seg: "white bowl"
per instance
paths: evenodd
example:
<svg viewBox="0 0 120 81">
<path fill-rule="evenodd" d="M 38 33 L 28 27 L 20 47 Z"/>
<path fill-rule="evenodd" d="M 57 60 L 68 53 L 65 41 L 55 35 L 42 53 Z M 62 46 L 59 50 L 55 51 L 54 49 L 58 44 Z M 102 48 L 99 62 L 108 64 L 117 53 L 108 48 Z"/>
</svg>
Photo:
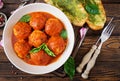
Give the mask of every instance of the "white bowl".
<svg viewBox="0 0 120 81">
<path fill-rule="evenodd" d="M 3 32 L 3 40 L 4 50 L 6 54 L 6 55 L 12 64 L 18 68 L 19 69 L 27 73 L 34 74 L 43 74 L 51 72 L 59 68 L 60 67 L 66 62 L 70 55 L 71 55 L 74 44 L 74 32 L 71 24 L 69 20 L 62 11 L 57 8 L 47 4 L 43 3 L 34 3 L 30 4 L 16 10 L 10 17 L 7 22 L 5 26 L 5 28 Z M 37 11 L 43 12 L 47 12 L 53 15 L 61 20 L 65 26 L 67 31 L 68 37 L 68 42 L 67 46 L 65 50 L 58 60 L 57 61 L 50 64 L 46 66 L 39 66 L 31 65 L 25 62 L 18 57 L 14 51 L 13 47 L 12 46 L 12 41 L 11 39 L 12 35 L 12 31 L 13 27 L 22 16 L 28 13 L 34 12 L 38 12 Z"/>
</svg>

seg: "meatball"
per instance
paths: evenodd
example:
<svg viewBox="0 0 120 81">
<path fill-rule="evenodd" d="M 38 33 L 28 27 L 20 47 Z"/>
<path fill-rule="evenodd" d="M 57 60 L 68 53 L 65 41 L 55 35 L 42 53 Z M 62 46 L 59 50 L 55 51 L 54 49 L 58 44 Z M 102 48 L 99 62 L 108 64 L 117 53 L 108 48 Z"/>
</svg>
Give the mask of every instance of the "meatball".
<svg viewBox="0 0 120 81">
<path fill-rule="evenodd" d="M 20 58 L 25 58 L 26 56 L 29 52 L 31 48 L 31 47 L 28 42 L 27 42 L 24 40 L 18 40 L 14 45 L 14 49 L 17 54 Z"/>
<path fill-rule="evenodd" d="M 16 38 L 21 39 L 25 39 L 29 36 L 31 32 L 31 28 L 27 23 L 23 22 L 19 22 L 15 24 L 13 28 L 13 32 Z"/>
<path fill-rule="evenodd" d="M 31 28 L 32 26 L 34 30 L 35 29 L 40 30 L 44 28 L 46 22 L 46 18 L 41 14 L 39 13 L 36 13 L 32 14 L 32 15 L 30 19 L 30 23 L 29 21 Z"/>
<path fill-rule="evenodd" d="M 31 64 L 38 65 L 46 65 L 51 61 L 52 57 L 47 54 L 42 50 L 38 51 L 40 52 L 30 54 L 30 59 L 31 57 L 30 62 Z"/>
<path fill-rule="evenodd" d="M 57 55 L 61 54 L 65 49 L 66 45 L 66 43 L 62 37 L 58 36 L 52 36 L 48 41 L 48 43 L 47 43 L 50 50 L 51 50 Z"/>
<path fill-rule="evenodd" d="M 47 35 L 43 32 L 39 30 L 35 30 L 30 34 L 29 39 L 29 44 L 35 47 L 36 47 L 40 46 L 44 41 L 45 43 L 47 39 Z"/>
<path fill-rule="evenodd" d="M 51 18 L 47 20 L 45 26 L 45 31 L 48 35 L 53 36 L 59 34 L 60 34 L 60 33 L 62 30 L 64 26 L 63 25 L 58 19 L 54 18 Z"/>
<path fill-rule="evenodd" d="M 52 18 L 56 18 L 54 16 L 46 12 L 41 13 L 43 14 L 43 17 L 44 15 L 47 19 Z"/>
<path fill-rule="evenodd" d="M 33 12 L 29 14 L 31 17 L 38 17 L 42 15 L 44 15 L 40 12 Z"/>
</svg>

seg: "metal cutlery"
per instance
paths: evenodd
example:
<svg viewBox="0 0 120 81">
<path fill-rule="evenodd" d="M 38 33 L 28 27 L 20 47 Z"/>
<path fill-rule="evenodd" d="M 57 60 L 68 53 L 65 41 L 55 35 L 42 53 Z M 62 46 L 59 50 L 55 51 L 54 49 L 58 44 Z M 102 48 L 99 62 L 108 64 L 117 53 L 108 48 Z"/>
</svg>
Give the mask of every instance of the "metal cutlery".
<svg viewBox="0 0 120 81">
<path fill-rule="evenodd" d="M 102 34 L 100 38 L 101 40 L 101 42 L 97 49 L 96 49 L 94 54 L 92 58 L 90 60 L 87 65 L 87 67 L 83 74 L 82 73 L 82 77 L 86 79 L 87 78 L 88 78 L 89 73 L 92 68 L 94 67 L 96 60 L 96 59 L 100 53 L 102 45 L 110 36 L 115 26 L 116 25 L 111 24 L 106 28 L 105 29 Z"/>
<path fill-rule="evenodd" d="M 112 20 L 113 21 L 113 17 L 103 31 L 100 37 L 96 43 L 96 44 L 92 46 L 91 50 L 85 55 L 81 63 L 76 69 L 79 73 L 81 73 L 84 66 L 88 63 L 87 67 L 83 74 L 82 75 L 83 78 L 88 78 L 89 71 L 91 70 L 95 63 L 96 59 L 100 52 L 101 47 L 103 43 L 104 42 L 109 38 L 115 26 L 116 25 L 111 24 Z M 101 40 L 101 42 L 98 48 L 97 49 L 97 45 L 100 40 Z M 94 53 L 94 54 L 91 60 L 90 59 L 93 53 Z"/>
<path fill-rule="evenodd" d="M 27 2 L 31 1 L 29 0 L 20 0 L 21 4 L 20 3 L 17 9 L 22 7 L 27 4 Z M 12 13 L 10 14 L 13 14 L 15 10 L 10 12 Z"/>
<path fill-rule="evenodd" d="M 83 57 L 82 61 L 76 69 L 79 73 L 81 73 L 84 66 L 87 64 L 91 57 L 97 47 L 97 45 L 100 40 L 100 38 L 99 38 L 95 45 L 93 45 L 89 52 Z M 112 22 L 113 18 L 112 18 L 106 27 L 107 28 L 110 24 Z M 104 28 L 103 32 L 105 30 Z"/>
</svg>

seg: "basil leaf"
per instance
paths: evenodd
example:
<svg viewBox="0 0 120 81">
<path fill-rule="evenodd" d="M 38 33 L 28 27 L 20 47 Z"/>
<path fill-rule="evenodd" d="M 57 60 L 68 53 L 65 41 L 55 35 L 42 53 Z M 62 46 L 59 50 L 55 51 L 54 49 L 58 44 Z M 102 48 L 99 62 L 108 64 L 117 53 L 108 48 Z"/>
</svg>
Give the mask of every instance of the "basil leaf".
<svg viewBox="0 0 120 81">
<path fill-rule="evenodd" d="M 99 10 L 97 5 L 95 4 L 89 4 L 89 3 L 85 5 L 85 8 L 88 13 L 91 14 L 96 15 L 94 14 L 99 14 Z"/>
<path fill-rule="evenodd" d="M 34 49 L 30 50 L 30 53 L 35 53 L 40 51 L 42 49 L 40 48 L 32 48 Z"/>
<path fill-rule="evenodd" d="M 30 18 L 31 16 L 27 14 L 27 15 L 22 16 L 20 20 L 18 21 L 25 22 L 29 22 L 30 20 Z"/>
<path fill-rule="evenodd" d="M 56 57 L 54 53 L 48 48 L 46 44 L 45 43 L 44 50 L 48 55 L 49 55 L 53 57 Z"/>
<path fill-rule="evenodd" d="M 30 50 L 30 53 L 36 53 L 40 51 L 41 49 L 45 51 L 49 56 L 56 57 L 56 55 L 49 49 L 45 43 L 43 43 L 43 44 L 38 47 L 39 48 L 32 48 L 34 49 Z"/>
<path fill-rule="evenodd" d="M 43 50 L 44 42 L 43 44 L 38 47 L 39 48 L 33 48 L 31 51 L 30 49 L 30 53 L 35 53 L 39 52 L 42 48 Z"/>
<path fill-rule="evenodd" d="M 61 31 L 60 36 L 65 39 L 67 38 L 67 31 L 65 29 Z"/>
<path fill-rule="evenodd" d="M 72 80 L 75 74 L 75 66 L 74 59 L 72 57 L 68 57 L 70 58 L 65 62 L 64 66 L 64 70 L 67 75 L 69 75 L 70 79 Z"/>
</svg>

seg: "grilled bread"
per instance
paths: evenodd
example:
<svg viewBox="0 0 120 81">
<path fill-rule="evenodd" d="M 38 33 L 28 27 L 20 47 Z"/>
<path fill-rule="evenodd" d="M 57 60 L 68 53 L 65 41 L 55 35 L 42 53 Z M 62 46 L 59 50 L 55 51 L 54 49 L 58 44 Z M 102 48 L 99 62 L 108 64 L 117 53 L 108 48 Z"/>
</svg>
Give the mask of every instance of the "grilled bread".
<svg viewBox="0 0 120 81">
<path fill-rule="evenodd" d="M 63 11 L 74 25 L 79 26 L 83 26 L 87 20 L 88 16 L 88 15 L 83 6 L 81 2 L 80 4 L 79 1 L 73 0 L 69 1 L 71 0 L 44 0 L 45 2 L 55 6 Z"/>
<path fill-rule="evenodd" d="M 45 2 L 55 6 L 62 10 L 68 17 L 74 25 L 79 26 L 83 26 L 86 22 L 90 28 L 94 30 L 99 30 L 103 28 L 106 21 L 106 16 L 105 11 L 103 7 L 102 2 L 101 0 L 44 0 Z M 91 5 L 92 3 L 92 7 Z"/>
<path fill-rule="evenodd" d="M 88 16 L 87 23 L 91 29 L 95 30 L 99 30 L 103 28 L 106 21 L 106 16 L 105 11 L 102 4 L 101 0 L 90 0 L 95 2 L 93 3 L 96 4 L 98 6 L 99 12 L 98 14 L 89 14 L 88 12 Z"/>
</svg>

